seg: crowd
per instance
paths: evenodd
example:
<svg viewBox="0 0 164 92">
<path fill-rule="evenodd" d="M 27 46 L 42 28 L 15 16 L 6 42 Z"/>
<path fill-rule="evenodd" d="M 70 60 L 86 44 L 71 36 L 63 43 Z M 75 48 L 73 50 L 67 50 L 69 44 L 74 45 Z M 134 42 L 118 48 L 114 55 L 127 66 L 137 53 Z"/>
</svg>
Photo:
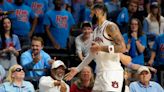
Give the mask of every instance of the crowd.
<svg viewBox="0 0 164 92">
<path fill-rule="evenodd" d="M 33 92 L 37 91 L 42 92 L 102 92 L 106 91 L 123 92 L 164 92 L 163 76 L 164 68 L 164 5 L 164 0 L 88 0 L 0 0 L 0 92 Z M 70 67 L 79 65 L 76 69 Z M 85 60 L 86 64 L 79 64 Z M 115 90 L 116 87 L 122 90 Z M 65 54 L 69 57 L 65 59 Z M 47 47 L 53 49 L 44 49 Z M 73 78 L 73 77 L 77 73 L 79 74 Z M 70 57 L 73 53 L 74 57 Z M 72 73 L 77 69 L 76 73 Z M 90 56 L 89 61 L 88 56 Z M 115 75 L 118 76 L 111 77 Z"/>
</svg>

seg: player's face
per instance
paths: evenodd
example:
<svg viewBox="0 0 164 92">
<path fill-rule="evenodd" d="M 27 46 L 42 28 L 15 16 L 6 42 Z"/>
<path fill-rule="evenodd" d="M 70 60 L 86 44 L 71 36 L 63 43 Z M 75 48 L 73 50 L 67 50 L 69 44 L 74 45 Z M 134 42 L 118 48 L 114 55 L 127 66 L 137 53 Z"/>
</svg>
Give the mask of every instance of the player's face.
<svg viewBox="0 0 164 92">
<path fill-rule="evenodd" d="M 3 24 L 4 30 L 9 31 L 11 28 L 11 22 L 7 17 L 5 20 L 4 18 Z"/>
<path fill-rule="evenodd" d="M 32 41 L 31 48 L 33 53 L 36 55 L 40 53 L 40 52 L 43 47 L 41 41 L 33 40 Z"/>
<path fill-rule="evenodd" d="M 139 24 L 137 20 L 133 19 L 131 21 L 130 27 L 132 32 L 138 32 Z"/>
</svg>

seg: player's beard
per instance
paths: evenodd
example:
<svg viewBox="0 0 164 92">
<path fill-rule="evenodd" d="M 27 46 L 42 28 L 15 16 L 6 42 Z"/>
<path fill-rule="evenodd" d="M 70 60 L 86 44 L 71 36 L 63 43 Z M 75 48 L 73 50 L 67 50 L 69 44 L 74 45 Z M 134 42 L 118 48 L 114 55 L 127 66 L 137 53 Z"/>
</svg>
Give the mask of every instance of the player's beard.
<svg viewBox="0 0 164 92">
<path fill-rule="evenodd" d="M 92 23 L 93 25 L 97 24 L 98 19 L 95 14 L 94 14 L 92 18 Z"/>
</svg>

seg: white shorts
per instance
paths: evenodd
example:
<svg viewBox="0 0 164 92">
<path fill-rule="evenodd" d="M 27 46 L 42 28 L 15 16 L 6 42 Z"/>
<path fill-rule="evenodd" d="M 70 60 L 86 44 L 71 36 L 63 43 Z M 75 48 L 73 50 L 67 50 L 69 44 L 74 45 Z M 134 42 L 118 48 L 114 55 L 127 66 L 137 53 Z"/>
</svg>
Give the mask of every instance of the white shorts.
<svg viewBox="0 0 164 92">
<path fill-rule="evenodd" d="M 95 81 L 93 89 L 93 92 L 95 91 L 108 92 L 108 91 L 121 92 L 123 84 L 123 71 L 119 70 L 121 71 L 105 71 L 97 72 Z"/>
</svg>

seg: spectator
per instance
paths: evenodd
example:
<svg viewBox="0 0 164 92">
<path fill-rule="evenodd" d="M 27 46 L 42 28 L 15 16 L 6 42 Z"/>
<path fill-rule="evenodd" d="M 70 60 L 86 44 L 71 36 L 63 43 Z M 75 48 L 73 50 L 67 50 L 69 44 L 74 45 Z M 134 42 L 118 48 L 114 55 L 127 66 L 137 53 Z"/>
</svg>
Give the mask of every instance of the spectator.
<svg viewBox="0 0 164 92">
<path fill-rule="evenodd" d="M 1 64 L 0 66 L 0 84 L 3 83 L 3 79 L 4 79 L 6 74 L 5 70 Z"/>
<path fill-rule="evenodd" d="M 13 16 L 15 16 L 15 19 L 13 19 L 13 25 L 14 33 L 17 34 L 20 39 L 21 44 L 22 46 L 29 45 L 30 43 L 30 38 L 32 35 L 35 29 L 35 27 L 37 23 L 37 18 L 33 11 L 32 11 L 30 7 L 24 4 L 24 0 L 14 0 L 14 4 L 13 5 L 15 12 Z M 32 21 L 32 23 L 29 22 Z M 30 20 L 31 19 L 33 20 Z"/>
<path fill-rule="evenodd" d="M 50 67 L 49 63 L 51 62 L 51 58 L 47 53 L 42 50 L 43 49 L 43 45 L 44 43 L 42 38 L 41 37 L 37 37 L 35 35 L 32 39 L 31 45 L 31 49 L 28 50 L 23 53 L 22 54 L 20 59 L 21 63 L 21 64 L 24 68 L 26 71 L 26 77 L 30 77 L 32 81 L 33 85 L 34 83 L 35 88 L 37 88 L 38 80 L 38 78 L 42 77 L 40 76 L 45 76 L 47 73 L 46 69 L 49 69 Z"/>
<path fill-rule="evenodd" d="M 25 73 L 23 70 L 22 66 L 15 64 L 17 65 L 12 65 L 14 66 L 10 67 L 8 75 L 6 80 L 9 82 L 4 82 L 0 87 L 0 92 L 12 92 L 10 91 L 15 92 L 35 92 L 33 85 L 29 82 L 28 81 L 24 81 Z"/>
<path fill-rule="evenodd" d="M 164 34 L 162 34 L 158 36 L 157 37 L 155 40 L 155 42 L 152 48 L 151 56 L 149 62 L 148 60 L 148 64 L 151 66 L 154 66 L 157 70 L 157 76 L 160 84 L 162 84 L 161 81 L 162 81 L 161 78 L 161 71 L 164 71 Z"/>
<path fill-rule="evenodd" d="M 152 81 L 150 81 L 151 77 L 151 74 L 149 70 L 146 66 L 142 66 L 138 69 L 137 73 L 139 74 L 138 78 L 139 76 L 139 80 L 131 83 L 130 86 L 130 92 L 164 92 L 163 88 L 157 83 Z"/>
<path fill-rule="evenodd" d="M 5 12 L 10 12 L 8 11 L 12 12 L 14 9 L 12 5 L 5 0 L 0 0 L 0 13 Z M 11 18 L 10 14 L 9 16 L 5 14 L 6 15 L 1 15 L 0 18 L 1 21 L 2 19 L 2 18 L 6 17 L 10 17 Z"/>
<path fill-rule="evenodd" d="M 91 46 L 91 44 L 93 40 L 93 36 L 92 32 L 93 32 L 91 23 L 87 22 L 84 22 L 82 25 L 81 30 L 82 28 L 82 34 L 80 34 L 80 35 L 76 37 L 75 41 L 76 49 L 77 54 L 81 61 L 89 54 L 89 49 Z M 91 65 L 92 69 L 94 70 L 96 65 L 95 62 L 92 62 Z"/>
<path fill-rule="evenodd" d="M 116 20 L 116 22 L 118 25 L 122 34 L 127 33 L 129 20 L 133 17 L 134 17 L 138 16 L 136 15 L 138 7 L 138 1 L 136 0 L 129 0 L 128 7 L 129 8 L 123 7 L 122 10 L 118 16 Z"/>
<path fill-rule="evenodd" d="M 44 32 L 45 33 L 44 29 L 43 20 L 44 16 L 48 9 L 48 0 L 24 0 L 26 5 L 29 5 L 27 6 L 31 7 L 32 11 L 38 16 L 38 21 L 33 35 L 35 35 L 45 37 L 45 36 Z"/>
<path fill-rule="evenodd" d="M 45 76 L 41 77 L 39 84 L 39 88 L 40 92 L 69 92 L 69 88 L 70 89 L 68 85 L 63 81 L 63 76 L 64 78 L 66 66 L 64 64 L 61 60 L 57 60 L 53 62 L 51 68 L 51 76 Z"/>
<path fill-rule="evenodd" d="M 142 30 L 142 25 L 139 19 L 135 18 L 132 18 L 129 23 L 129 26 L 128 33 L 124 34 L 124 38 L 126 45 L 127 43 L 126 47 L 127 45 L 127 50 L 128 54 L 132 57 L 132 62 L 136 64 L 144 65 L 144 51 L 147 45 L 146 46 L 147 42 L 146 35 L 145 36 Z"/>
<path fill-rule="evenodd" d="M 92 71 L 91 67 L 87 66 L 85 66 L 79 74 L 78 79 L 71 85 L 70 92 L 92 92 L 92 90 L 94 82 L 94 75 Z"/>
<path fill-rule="evenodd" d="M 91 22 L 92 21 L 91 14 L 91 8 L 93 5 L 93 0 L 87 0 L 86 3 L 84 11 L 84 17 L 83 15 L 84 19 L 84 22 L 87 21 Z"/>
<path fill-rule="evenodd" d="M 154 39 L 155 39 L 157 35 L 162 34 L 164 33 L 164 17 L 162 16 L 161 16 L 160 12 L 160 8 L 157 2 L 152 2 L 150 6 L 150 12 L 146 18 L 145 19 L 143 23 L 143 29 L 147 35 L 148 39 L 148 45 L 150 49 L 151 49 L 154 43 Z"/>
<path fill-rule="evenodd" d="M 54 10 L 52 10 L 48 11 L 45 15 L 44 21 L 45 29 L 47 33 L 49 40 L 50 38 L 51 44 L 55 47 L 53 48 L 60 49 L 65 49 L 67 45 L 67 41 L 70 33 L 71 26 L 76 23 L 74 21 L 74 20 L 70 12 L 67 11 L 63 9 L 62 10 L 63 0 L 54 0 L 54 2 L 53 2 L 55 6 Z"/>
<path fill-rule="evenodd" d="M 6 17 L 2 19 L 1 27 L 2 27 L 1 33 L 0 44 L 0 51 L 1 49 L 0 58 L 0 65 L 1 65 L 5 68 L 6 72 L 7 72 L 10 67 L 15 64 L 17 64 L 17 57 L 19 54 L 19 50 L 20 52 L 21 48 L 18 36 L 14 34 L 13 33 L 12 27 L 13 25 L 11 21 L 8 17 Z"/>
</svg>

